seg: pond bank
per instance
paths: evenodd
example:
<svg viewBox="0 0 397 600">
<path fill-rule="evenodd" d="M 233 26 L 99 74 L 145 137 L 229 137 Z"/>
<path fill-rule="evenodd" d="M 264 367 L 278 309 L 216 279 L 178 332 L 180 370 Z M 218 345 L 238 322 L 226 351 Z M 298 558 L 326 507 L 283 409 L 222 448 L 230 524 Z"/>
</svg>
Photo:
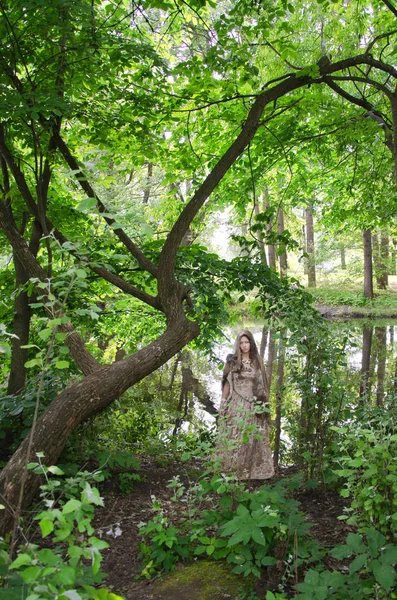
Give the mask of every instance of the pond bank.
<svg viewBox="0 0 397 600">
<path fill-rule="evenodd" d="M 386 308 L 382 309 L 370 307 L 360 307 L 348 305 L 325 305 L 316 303 L 314 306 L 323 317 L 327 319 L 351 319 L 355 318 L 370 319 L 397 319 L 397 311 L 393 309 L 388 309 Z"/>
</svg>

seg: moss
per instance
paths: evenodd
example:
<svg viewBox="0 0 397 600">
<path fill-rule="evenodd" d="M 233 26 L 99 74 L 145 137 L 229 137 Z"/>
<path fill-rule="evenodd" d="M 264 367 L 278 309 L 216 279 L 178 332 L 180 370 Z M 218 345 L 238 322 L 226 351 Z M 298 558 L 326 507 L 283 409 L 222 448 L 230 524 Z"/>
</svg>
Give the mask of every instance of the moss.
<svg viewBox="0 0 397 600">
<path fill-rule="evenodd" d="M 238 600 L 238 592 L 244 590 L 251 589 L 251 586 L 244 577 L 232 573 L 228 566 L 224 563 L 201 560 L 195 563 L 173 572 L 167 575 L 161 580 L 156 581 L 153 585 L 152 590 L 154 600 L 204 600 L 223 600 L 226 598 L 233 598 L 233 600 Z"/>
</svg>

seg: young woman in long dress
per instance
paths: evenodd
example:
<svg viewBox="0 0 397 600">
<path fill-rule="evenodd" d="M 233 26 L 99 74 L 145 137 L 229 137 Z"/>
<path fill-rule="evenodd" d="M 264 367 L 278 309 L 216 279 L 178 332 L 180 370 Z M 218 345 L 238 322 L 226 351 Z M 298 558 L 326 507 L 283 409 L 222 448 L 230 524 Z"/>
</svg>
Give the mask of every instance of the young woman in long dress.
<svg viewBox="0 0 397 600">
<path fill-rule="evenodd" d="M 235 473 L 240 480 L 259 479 L 270 479 L 274 474 L 274 468 L 269 439 L 269 414 L 263 409 L 268 407 L 268 400 L 269 390 L 265 370 L 255 342 L 252 333 L 245 329 L 237 336 L 233 354 L 228 355 L 223 373 L 222 386 L 222 397 L 219 411 L 217 453 L 223 471 Z"/>
</svg>

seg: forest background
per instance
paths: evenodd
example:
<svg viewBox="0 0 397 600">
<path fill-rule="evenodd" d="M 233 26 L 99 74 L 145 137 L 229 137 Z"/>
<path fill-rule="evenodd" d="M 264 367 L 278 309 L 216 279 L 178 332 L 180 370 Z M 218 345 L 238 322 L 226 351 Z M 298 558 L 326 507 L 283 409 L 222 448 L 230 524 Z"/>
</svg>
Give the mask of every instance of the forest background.
<svg viewBox="0 0 397 600">
<path fill-rule="evenodd" d="M 105 448 L 122 463 L 130 453 L 177 451 L 207 452 L 212 435 L 189 408 L 189 400 L 199 395 L 194 364 L 217 364 L 214 348 L 233 324 L 255 317 L 264 323 L 261 352 L 278 358 L 271 397 L 276 465 L 296 463 L 306 479 L 336 487 L 352 500 L 353 547 L 356 561 L 343 581 L 322 566 L 328 597 L 350 597 L 362 585 L 380 598 L 394 597 L 396 547 L 391 544 L 396 527 L 395 374 L 379 390 L 383 361 L 378 347 L 378 393 L 370 394 L 371 356 L 363 354 L 359 386 L 355 392 L 340 375 L 349 336 L 337 340 L 312 305 L 315 299 L 327 304 L 350 304 L 366 314 L 395 315 L 397 128 L 396 8 L 390 0 L 337 2 L 237 1 L 216 2 L 151 0 L 139 3 L 63 0 L 1 3 L 0 102 L 1 346 L 1 456 L 4 466 L 0 478 L 4 541 L 4 576 L 8 586 L 16 569 L 15 592 L 33 600 L 40 597 L 93 598 L 103 542 L 91 536 L 92 507 L 103 500 L 84 476 L 66 496 L 59 463 L 77 457 L 82 465 Z M 265 523 L 258 519 L 248 540 L 254 546 L 242 560 L 241 539 L 217 549 L 241 574 L 258 576 L 276 560 L 276 541 L 297 526 L 280 519 L 263 556 Z M 50 556 L 41 545 L 27 551 L 21 539 L 23 516 L 44 483 L 38 472 L 47 480 L 41 493 L 53 496 L 39 520 L 43 535 L 69 542 L 69 555 L 61 546 Z M 164 539 L 161 552 L 147 558 L 151 568 L 171 568 L 188 550 Z M 77 591 L 78 569 L 88 577 L 83 558 L 93 557 L 93 576 Z M 295 585 L 314 585 L 300 597 L 315 598 L 318 579 L 304 580 L 303 570 Z M 285 395 L 284 371 L 287 356 L 295 391 Z M 363 347 L 370 348 L 372 334 L 363 332 Z M 297 556 L 297 567 L 316 560 Z M 218 526 L 233 534 L 226 517 Z M 74 528 L 87 538 L 79 547 Z M 211 493 L 219 493 L 219 484 L 212 483 Z"/>
</svg>

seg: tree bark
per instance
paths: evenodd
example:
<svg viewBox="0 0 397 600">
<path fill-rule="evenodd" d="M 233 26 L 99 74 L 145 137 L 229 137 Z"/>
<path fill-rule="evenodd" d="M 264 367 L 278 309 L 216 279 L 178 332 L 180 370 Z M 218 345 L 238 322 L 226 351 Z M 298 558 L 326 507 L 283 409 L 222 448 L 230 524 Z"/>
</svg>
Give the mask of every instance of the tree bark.
<svg viewBox="0 0 397 600">
<path fill-rule="evenodd" d="M 168 327 L 164 334 L 146 347 L 126 359 L 115 362 L 109 366 L 103 366 L 80 381 L 71 385 L 58 395 L 38 421 L 33 436 L 32 452 L 27 457 L 28 437 L 24 440 L 7 464 L 0 476 L 0 495 L 6 508 L 1 530 L 4 534 L 11 525 L 13 510 L 17 506 L 22 475 L 27 463 L 35 460 L 35 452 L 43 452 L 45 456 L 44 462 L 48 465 L 55 464 L 68 438 L 77 425 L 109 405 L 130 387 L 161 366 L 199 334 L 199 326 L 185 317 Z M 24 507 L 28 506 L 35 496 L 41 482 L 39 476 L 28 471 L 23 502 Z"/>
<path fill-rule="evenodd" d="M 345 248 L 343 245 L 340 249 L 341 264 L 341 268 L 342 270 L 346 270 L 346 253 Z"/>
<path fill-rule="evenodd" d="M 267 244 L 268 256 L 268 263 L 269 267 L 275 271 L 277 270 L 276 255 L 275 248 L 274 244 Z M 268 186 L 266 184 L 264 194 L 264 210 L 270 209 L 270 205 L 269 190 Z M 271 218 L 266 226 L 267 234 L 271 234 L 273 229 L 273 222 Z"/>
<path fill-rule="evenodd" d="M 392 238 L 391 246 L 390 271 L 390 275 L 394 276 L 397 274 L 396 269 L 396 257 L 397 259 L 396 250 L 396 240 Z"/>
<path fill-rule="evenodd" d="M 269 390 L 271 389 L 273 370 L 274 363 L 275 359 L 275 351 L 276 349 L 274 337 L 274 333 L 273 329 L 270 329 L 269 332 L 268 355 L 268 357 L 266 369 L 266 373 L 268 381 Z"/>
<path fill-rule="evenodd" d="M 384 387 L 386 367 L 386 356 L 387 352 L 386 345 L 386 327 L 375 327 L 375 335 L 377 339 L 378 344 L 377 361 L 378 359 L 377 370 L 377 385 L 376 402 L 378 406 L 383 406 L 385 393 L 384 392 L 385 388 Z"/>
<path fill-rule="evenodd" d="M 258 241 L 261 251 L 261 260 L 265 266 L 268 266 L 268 263 L 266 255 L 266 251 L 262 233 L 263 232 L 259 231 L 257 233 L 257 237 Z M 261 215 L 261 211 L 258 201 L 255 201 L 254 206 L 254 211 L 257 217 L 260 213 Z"/>
<path fill-rule="evenodd" d="M 308 287 L 316 288 L 316 273 L 314 243 L 314 230 L 313 217 L 312 206 L 310 205 L 305 209 L 306 223 L 306 237 L 307 245 L 306 249 L 308 256 Z"/>
<path fill-rule="evenodd" d="M 363 232 L 364 259 L 364 296 L 370 299 L 374 298 L 373 297 L 373 274 L 372 251 L 372 241 L 371 230 L 368 229 Z"/>
<path fill-rule="evenodd" d="M 287 261 L 287 252 L 285 247 L 283 251 L 279 256 L 279 265 L 280 273 L 281 277 L 286 277 L 287 275 L 288 264 Z M 284 218 L 284 213 L 283 208 L 279 207 L 277 216 L 277 220 L 278 228 L 277 228 L 279 236 L 283 234 L 285 229 Z"/>
<path fill-rule="evenodd" d="M 28 359 L 28 348 L 21 348 L 29 343 L 29 336 L 31 315 L 31 311 L 29 305 L 29 299 L 26 291 L 17 291 L 22 286 L 29 280 L 29 276 L 20 260 L 15 252 L 13 252 L 13 257 L 15 273 L 15 282 L 16 294 L 14 302 L 13 332 L 17 337 L 12 339 L 12 349 L 10 371 L 8 383 L 7 394 L 12 395 L 18 394 L 25 387 L 26 381 L 26 369 L 25 364 Z M 34 220 L 29 247 L 29 248 L 34 257 L 38 252 L 42 231 L 40 224 Z"/>
<path fill-rule="evenodd" d="M 369 401 L 370 387 L 369 375 L 370 369 L 371 349 L 372 339 L 372 335 L 373 327 L 368 327 L 363 329 L 362 355 L 362 359 L 360 381 L 360 390 L 359 394 L 362 399 Z"/>
<path fill-rule="evenodd" d="M 281 436 L 281 420 L 283 389 L 285 357 L 285 345 L 283 337 L 280 337 L 278 352 L 277 374 L 276 387 L 276 410 L 275 427 L 274 450 L 274 464 L 276 470 L 279 465 L 280 442 Z"/>
</svg>

